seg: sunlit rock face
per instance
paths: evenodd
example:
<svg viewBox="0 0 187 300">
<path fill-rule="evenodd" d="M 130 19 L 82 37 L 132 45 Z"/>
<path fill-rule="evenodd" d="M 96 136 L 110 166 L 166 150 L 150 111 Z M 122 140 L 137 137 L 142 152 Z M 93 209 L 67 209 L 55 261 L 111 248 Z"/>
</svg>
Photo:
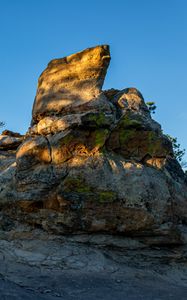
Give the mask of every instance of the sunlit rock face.
<svg viewBox="0 0 187 300">
<path fill-rule="evenodd" d="M 109 47 L 105 45 L 103 46 L 98 46 L 94 48 L 90 48 L 78 53 L 66 57 L 61 59 L 55 59 L 50 62 L 45 70 L 41 75 L 38 81 L 38 87 L 34 105 L 33 108 L 33 122 L 40 120 L 43 116 L 62 113 L 66 114 L 68 111 L 75 112 L 85 111 L 85 103 L 90 110 L 92 106 L 101 106 L 103 101 L 105 102 L 105 98 L 101 92 L 101 90 L 109 63 L 110 59 Z M 107 106 L 108 103 L 103 103 Z"/>
<path fill-rule="evenodd" d="M 2 207 L 0 223 L 2 227 L 6 227 L 5 216 L 9 221 L 9 228 L 14 228 L 15 223 L 26 224 L 33 228 L 38 226 L 48 231 L 59 234 L 87 232 L 104 232 L 112 234 L 121 234 L 138 238 L 148 244 L 176 244 L 185 242 L 182 234 L 187 220 L 187 187 L 184 174 L 180 166 L 174 157 L 171 143 L 163 134 L 160 125 L 152 119 L 141 93 L 136 88 L 126 88 L 120 91 L 115 89 L 101 91 L 110 58 L 109 46 L 97 46 L 72 55 L 62 59 L 53 60 L 39 78 L 38 87 L 33 109 L 32 125 L 22 140 L 11 149 L 12 137 L 7 137 L 0 140 L 2 147 L 0 151 L 0 202 Z"/>
</svg>

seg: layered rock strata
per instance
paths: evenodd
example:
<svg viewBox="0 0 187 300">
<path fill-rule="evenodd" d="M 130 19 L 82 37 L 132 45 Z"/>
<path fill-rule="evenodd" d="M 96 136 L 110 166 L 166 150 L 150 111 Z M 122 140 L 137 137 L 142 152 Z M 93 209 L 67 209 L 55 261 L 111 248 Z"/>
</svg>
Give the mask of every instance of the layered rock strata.
<svg viewBox="0 0 187 300">
<path fill-rule="evenodd" d="M 21 224 L 42 228 L 47 231 L 59 234 L 98 233 L 120 234 L 133 237 L 150 244 L 180 244 L 185 243 L 185 227 L 187 220 L 187 186 L 185 176 L 180 166 L 174 157 L 171 143 L 163 133 L 160 125 L 152 119 L 141 93 L 136 88 L 126 88 L 120 91 L 114 89 L 103 91 L 102 87 L 110 59 L 109 47 L 105 45 L 91 48 L 64 58 L 51 61 L 39 78 L 37 91 L 33 108 L 31 126 L 24 137 L 6 136 L 0 136 L 0 199 L 1 210 L 0 226 L 9 230 Z"/>
</svg>

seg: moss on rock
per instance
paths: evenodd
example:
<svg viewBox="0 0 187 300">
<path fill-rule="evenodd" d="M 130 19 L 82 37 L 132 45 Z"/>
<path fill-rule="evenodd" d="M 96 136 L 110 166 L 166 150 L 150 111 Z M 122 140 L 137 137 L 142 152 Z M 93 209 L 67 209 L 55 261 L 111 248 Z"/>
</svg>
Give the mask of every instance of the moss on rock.
<svg viewBox="0 0 187 300">
<path fill-rule="evenodd" d="M 121 129 L 119 132 L 119 140 L 121 147 L 125 146 L 128 143 L 135 138 L 137 133 L 135 129 L 126 129 L 128 130 Z"/>
<path fill-rule="evenodd" d="M 133 115 L 129 114 L 125 114 L 120 121 L 118 127 L 121 128 L 127 129 L 130 128 L 141 128 L 142 126 L 142 120 L 140 116 L 138 116 L 134 117 Z"/>
<path fill-rule="evenodd" d="M 67 192 L 72 192 L 83 193 L 87 193 L 91 191 L 91 187 L 86 184 L 84 179 L 82 178 L 72 177 L 68 177 L 64 182 L 64 190 Z"/>
<path fill-rule="evenodd" d="M 96 148 L 100 148 L 104 146 L 106 140 L 109 135 L 109 131 L 106 129 L 99 129 L 93 132 L 93 146 L 98 147 Z"/>
<path fill-rule="evenodd" d="M 117 198 L 116 192 L 112 191 L 102 190 L 98 190 L 94 187 L 89 185 L 84 178 L 71 177 L 67 177 L 64 182 L 63 185 L 63 191 L 68 194 L 73 193 L 79 194 L 83 200 L 87 201 L 91 201 L 95 203 L 101 203 L 99 204 L 106 203 L 110 203 L 114 202 Z"/>
<path fill-rule="evenodd" d="M 112 117 L 110 116 L 105 115 L 104 111 L 99 113 L 89 113 L 85 115 L 81 118 L 83 124 L 88 126 L 89 127 L 106 127 L 110 126 L 110 125 L 112 121 Z"/>
<path fill-rule="evenodd" d="M 110 202 L 108 203 L 114 202 L 117 198 L 117 196 L 115 192 L 111 191 L 102 191 L 98 192 L 98 199 L 100 203 L 106 203 Z"/>
</svg>

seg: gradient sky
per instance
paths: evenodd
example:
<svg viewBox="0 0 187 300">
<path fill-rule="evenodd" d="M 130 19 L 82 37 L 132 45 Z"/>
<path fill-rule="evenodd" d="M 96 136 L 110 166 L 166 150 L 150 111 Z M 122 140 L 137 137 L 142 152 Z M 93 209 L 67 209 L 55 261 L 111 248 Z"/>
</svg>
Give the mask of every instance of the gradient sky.
<svg viewBox="0 0 187 300">
<path fill-rule="evenodd" d="M 1 93 L 0 120 L 5 121 L 7 129 L 24 133 L 30 124 L 32 106 L 36 90 L 38 77 L 51 59 L 62 57 L 92 46 L 100 44 L 110 44 L 112 58 L 105 83 L 104 88 L 115 88 L 122 89 L 128 87 L 136 87 L 142 92 L 146 101 L 156 101 L 157 109 L 154 118 L 162 124 L 164 132 L 178 138 L 182 147 L 187 149 L 187 33 L 187 0 L 98 0 L 93 1 L 83 0 L 29 0 L 0 0 L 0 55 L 1 61 L 0 81 Z"/>
</svg>

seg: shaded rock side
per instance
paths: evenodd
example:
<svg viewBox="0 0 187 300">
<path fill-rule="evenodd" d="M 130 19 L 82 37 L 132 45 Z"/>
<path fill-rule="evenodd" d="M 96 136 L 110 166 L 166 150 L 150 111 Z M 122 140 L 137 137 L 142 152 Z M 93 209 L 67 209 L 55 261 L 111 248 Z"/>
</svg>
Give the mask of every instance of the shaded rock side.
<svg viewBox="0 0 187 300">
<path fill-rule="evenodd" d="M 110 58 L 109 46 L 97 46 L 65 58 L 52 61 L 41 75 L 39 80 L 37 93 L 33 108 L 33 117 L 32 124 L 24 138 L 12 150 L 10 138 L 5 142 L 0 155 L 0 204 L 1 208 L 0 223 L 2 228 L 6 228 L 6 220 L 9 220 L 7 229 L 12 230 L 19 224 L 27 224 L 32 228 L 39 227 L 56 234 L 101 233 L 117 234 L 134 237 L 147 244 L 185 244 L 185 237 L 187 218 L 187 188 L 185 176 L 173 153 L 172 144 L 162 132 L 161 126 L 152 119 L 141 93 L 136 88 L 126 88 L 120 91 L 115 89 L 105 91 L 101 90 Z M 20 136 L 12 136 L 11 139 L 20 139 Z"/>
</svg>

